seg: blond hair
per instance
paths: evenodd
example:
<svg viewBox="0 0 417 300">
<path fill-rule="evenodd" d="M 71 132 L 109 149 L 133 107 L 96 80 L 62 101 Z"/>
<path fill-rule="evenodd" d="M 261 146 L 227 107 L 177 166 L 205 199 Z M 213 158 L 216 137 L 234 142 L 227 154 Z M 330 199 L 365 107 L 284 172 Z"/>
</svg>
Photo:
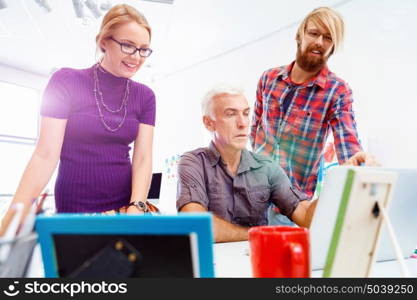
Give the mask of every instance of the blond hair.
<svg viewBox="0 0 417 300">
<path fill-rule="evenodd" d="M 118 25 L 132 21 L 133 21 L 145 28 L 148 32 L 151 39 L 151 28 L 148 23 L 145 17 L 138 11 L 133 7 L 129 5 L 125 4 L 116 5 L 109 10 L 104 17 L 101 24 L 100 30 L 96 37 L 97 52 L 105 52 L 100 46 L 102 40 L 111 36 L 114 30 Z"/>
<path fill-rule="evenodd" d="M 344 36 L 344 22 L 342 16 L 336 11 L 329 7 L 320 7 L 315 9 L 306 16 L 298 28 L 296 38 L 297 42 L 300 42 L 304 37 L 305 32 L 306 28 L 308 22 L 312 22 L 316 25 L 324 28 L 329 31 L 333 42 L 333 48 L 331 52 L 332 53 L 340 48 L 343 42 Z"/>
</svg>

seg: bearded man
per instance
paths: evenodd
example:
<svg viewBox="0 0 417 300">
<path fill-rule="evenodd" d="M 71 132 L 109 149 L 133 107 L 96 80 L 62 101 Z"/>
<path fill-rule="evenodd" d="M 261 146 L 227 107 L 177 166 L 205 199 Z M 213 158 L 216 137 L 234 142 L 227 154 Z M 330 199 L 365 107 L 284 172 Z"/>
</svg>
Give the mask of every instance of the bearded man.
<svg viewBox="0 0 417 300">
<path fill-rule="evenodd" d="M 328 134 L 332 128 L 337 156 L 340 164 L 361 165 L 377 165 L 373 156 L 362 151 L 357 132 L 354 114 L 352 107 L 352 92 L 347 83 L 330 71 L 326 64 L 329 58 L 340 46 L 343 40 L 344 32 L 344 25 L 342 17 L 333 9 L 326 7 L 320 7 L 308 14 L 299 26 L 296 36 L 297 48 L 296 60 L 289 65 L 270 69 L 264 72 L 259 81 L 250 135 L 252 147 L 255 153 L 264 154 L 275 160 L 284 170 L 290 179 L 292 185 L 311 198 L 315 191 L 320 163 Z M 288 225 L 289 221 L 284 215 L 275 216 L 273 208 L 269 213 L 270 224 Z"/>
</svg>

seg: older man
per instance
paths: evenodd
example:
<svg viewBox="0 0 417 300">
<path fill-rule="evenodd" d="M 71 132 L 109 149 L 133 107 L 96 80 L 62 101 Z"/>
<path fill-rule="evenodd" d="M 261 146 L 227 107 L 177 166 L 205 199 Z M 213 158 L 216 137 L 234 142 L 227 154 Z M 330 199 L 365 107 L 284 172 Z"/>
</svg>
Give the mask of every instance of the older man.
<svg viewBox="0 0 417 300">
<path fill-rule="evenodd" d="M 292 187 L 290 182 L 284 171 L 274 163 L 272 159 L 250 152 L 245 149 L 248 140 L 249 118 L 250 109 L 247 101 L 240 90 L 233 88 L 219 88 L 209 92 L 203 100 L 203 122 L 205 126 L 212 134 L 212 141 L 208 148 L 200 148 L 184 154 L 179 162 L 178 171 L 179 176 L 177 198 L 177 209 L 182 212 L 213 212 L 215 241 L 220 242 L 246 240 L 248 236 L 248 227 L 267 224 L 267 208 L 270 203 L 274 203 L 287 216 L 300 226 L 309 226 L 315 205 L 307 201 L 308 197 Z"/>
</svg>

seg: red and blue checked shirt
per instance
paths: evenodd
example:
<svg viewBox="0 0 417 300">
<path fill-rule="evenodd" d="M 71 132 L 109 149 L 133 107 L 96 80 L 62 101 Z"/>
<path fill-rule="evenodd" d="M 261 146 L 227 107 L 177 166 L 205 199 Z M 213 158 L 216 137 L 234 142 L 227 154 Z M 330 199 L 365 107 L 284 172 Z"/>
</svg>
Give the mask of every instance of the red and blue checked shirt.
<svg viewBox="0 0 417 300">
<path fill-rule="evenodd" d="M 356 128 L 356 124 L 352 107 L 352 92 L 348 85 L 325 66 L 316 77 L 298 86 L 291 81 L 289 75 L 295 62 L 287 66 L 270 69 L 264 72 L 258 84 L 253 120 L 251 128 L 251 141 L 254 152 L 269 156 L 280 163 L 281 167 L 285 170 L 293 185 L 312 198 L 316 187 L 318 171 L 323 154 L 325 143 L 331 127 L 333 132 L 334 142 L 339 163 L 342 164 L 357 152 L 361 150 Z M 296 89 L 285 115 L 282 107 L 285 97 L 290 93 L 291 89 Z"/>
</svg>

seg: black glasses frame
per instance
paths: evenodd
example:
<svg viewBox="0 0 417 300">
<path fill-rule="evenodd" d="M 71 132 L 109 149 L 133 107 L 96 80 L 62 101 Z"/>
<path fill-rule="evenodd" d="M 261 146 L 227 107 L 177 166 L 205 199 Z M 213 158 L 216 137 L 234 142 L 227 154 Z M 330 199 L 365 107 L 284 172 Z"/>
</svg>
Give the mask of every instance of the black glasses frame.
<svg viewBox="0 0 417 300">
<path fill-rule="evenodd" d="M 140 56 L 143 57 L 148 57 L 152 54 L 153 50 L 149 48 L 136 48 L 134 45 L 127 43 L 120 42 L 115 39 L 112 37 L 110 37 L 111 40 L 119 44 L 122 52 L 126 54 L 134 55 L 138 50 Z M 123 49 L 124 46 L 128 46 L 128 47 L 132 48 L 133 52 L 125 51 Z M 149 54 L 144 54 L 144 53 L 148 53 Z"/>
</svg>

